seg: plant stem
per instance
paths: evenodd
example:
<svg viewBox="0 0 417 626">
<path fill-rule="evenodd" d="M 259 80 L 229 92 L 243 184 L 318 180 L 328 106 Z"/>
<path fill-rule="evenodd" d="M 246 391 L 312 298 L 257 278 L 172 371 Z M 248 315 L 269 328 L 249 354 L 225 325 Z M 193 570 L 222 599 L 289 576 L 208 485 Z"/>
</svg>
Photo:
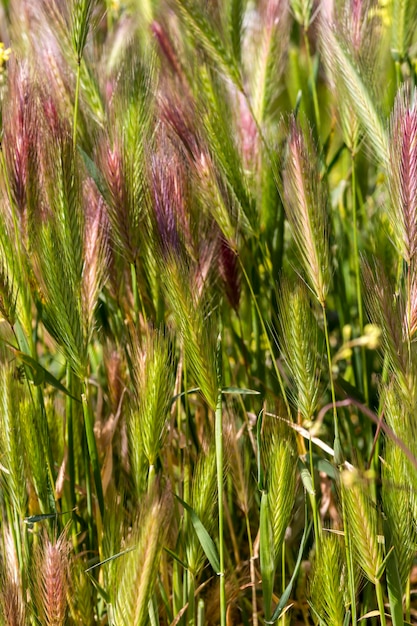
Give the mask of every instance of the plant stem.
<svg viewBox="0 0 417 626">
<path fill-rule="evenodd" d="M 252 595 L 252 622 L 253 626 L 258 626 L 257 602 L 256 589 L 256 576 L 254 560 L 253 547 L 250 525 L 249 517 L 247 512 L 245 512 L 246 531 L 248 540 L 249 553 L 250 561 L 250 572 Z"/>
<path fill-rule="evenodd" d="M 375 583 L 375 587 L 377 599 L 378 606 L 380 614 L 380 622 L 381 626 L 386 626 L 385 610 L 384 606 L 383 593 L 381 584 L 379 580 L 378 579 Z"/>
<path fill-rule="evenodd" d="M 345 504 L 344 489 L 342 484 L 341 489 L 342 512 L 345 544 L 346 560 L 348 575 L 348 585 L 351 604 L 352 626 L 357 626 L 356 596 L 356 591 L 354 570 L 353 555 L 351 541 L 350 529 L 347 520 Z"/>
<path fill-rule="evenodd" d="M 224 559 L 224 538 L 223 495 L 223 473 L 224 469 L 223 448 L 222 404 L 222 395 L 221 390 L 218 391 L 217 404 L 215 414 L 215 434 L 216 456 L 217 480 L 219 528 L 219 553 L 220 569 L 219 573 L 220 581 L 220 622 L 221 626 L 226 626 L 226 599 L 225 582 Z"/>
<path fill-rule="evenodd" d="M 289 419 L 292 420 L 291 412 L 284 386 L 283 380 L 275 359 L 273 356 L 272 346 L 268 335 L 266 329 L 265 323 L 250 281 L 244 266 L 240 257 L 239 258 L 240 265 L 244 275 L 250 291 L 252 299 L 255 305 L 256 311 L 257 311 L 264 335 L 274 368 L 275 372 L 284 401 Z"/>
<path fill-rule="evenodd" d="M 100 469 L 97 448 L 94 431 L 94 421 L 90 405 L 88 399 L 88 384 L 86 380 L 84 383 L 84 392 L 82 395 L 82 400 L 84 416 L 85 426 L 89 458 L 92 466 L 99 508 L 102 519 L 104 515 L 104 500 Z M 88 472 L 88 468 L 86 468 L 86 472 Z"/>
<path fill-rule="evenodd" d="M 329 382 L 330 382 L 333 411 L 335 442 L 334 444 L 335 462 L 338 467 L 343 461 L 339 431 L 338 417 L 337 412 L 335 391 L 333 377 L 330 344 L 328 332 L 328 327 L 326 309 L 325 303 L 322 303 L 322 307 L 324 323 L 324 327 L 329 373 Z"/>
<path fill-rule="evenodd" d="M 75 154 L 77 139 L 77 129 L 78 117 L 79 101 L 80 85 L 81 63 L 81 59 L 79 56 L 77 59 L 77 66 L 76 83 L 74 101 L 73 126 L 73 149 Z"/>
<path fill-rule="evenodd" d="M 358 236 L 357 206 L 356 195 L 356 174 L 355 153 L 353 150 L 351 154 L 352 171 L 351 178 L 352 198 L 353 238 L 353 248 L 354 264 L 356 284 L 356 294 L 358 311 L 360 335 L 362 336 L 364 327 L 363 308 L 361 290 Z M 365 346 L 361 346 L 362 374 L 363 391 L 366 405 L 369 404 L 369 393 L 367 371 Z"/>
<path fill-rule="evenodd" d="M 317 138 L 320 139 L 320 128 L 321 124 L 320 117 L 320 112 L 315 79 L 313 73 L 313 68 L 310 51 L 310 45 L 309 45 L 307 29 L 305 27 L 303 30 L 304 40 L 307 56 L 308 69 L 309 73 L 309 78 L 313 101 L 317 133 Z"/>
</svg>

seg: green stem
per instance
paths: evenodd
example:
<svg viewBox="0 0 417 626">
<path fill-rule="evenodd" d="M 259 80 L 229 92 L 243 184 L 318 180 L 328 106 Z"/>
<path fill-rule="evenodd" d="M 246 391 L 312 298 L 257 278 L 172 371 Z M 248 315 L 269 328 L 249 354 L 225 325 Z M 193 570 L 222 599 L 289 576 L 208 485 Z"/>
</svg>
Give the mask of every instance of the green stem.
<svg viewBox="0 0 417 626">
<path fill-rule="evenodd" d="M 224 528 L 223 505 L 223 474 L 224 470 L 223 447 L 222 407 L 222 395 L 221 390 L 218 391 L 217 404 L 215 414 L 215 433 L 216 455 L 217 480 L 218 502 L 219 530 L 219 553 L 220 569 L 219 573 L 220 581 L 220 626 L 226 626 L 226 599 L 225 580 L 224 557 Z"/>
<path fill-rule="evenodd" d="M 88 398 L 88 382 L 84 380 L 84 392 L 82 395 L 82 400 L 86 434 L 89 458 L 92 466 L 97 498 L 102 519 L 104 515 L 104 500 L 100 469 L 97 448 L 94 431 L 94 420 Z M 86 468 L 86 472 L 88 473 L 88 468 Z"/>
<path fill-rule="evenodd" d="M 344 532 L 346 559 L 348 575 L 348 586 L 351 604 L 352 626 L 357 626 L 356 594 L 355 576 L 354 571 L 353 552 L 351 542 L 351 538 L 349 526 L 347 520 L 345 503 L 344 490 L 343 486 L 341 486 L 342 511 Z"/>
<path fill-rule="evenodd" d="M 313 67 L 311 58 L 310 47 L 308 39 L 307 29 L 304 28 L 304 41 L 307 55 L 307 59 L 311 90 L 312 94 L 316 125 L 317 130 L 317 134 L 318 140 L 320 137 L 320 129 L 321 125 L 320 116 L 320 112 L 318 98 L 315 79 L 313 73 Z"/>
<path fill-rule="evenodd" d="M 353 151 L 351 155 L 352 165 L 351 183 L 352 191 L 352 206 L 353 228 L 353 244 L 354 264 L 356 284 L 356 294 L 358 311 L 360 335 L 363 335 L 364 324 L 363 307 L 361 291 L 360 268 L 359 256 L 358 237 L 357 207 L 356 196 L 356 177 L 355 154 Z M 367 372 L 365 347 L 363 345 L 361 348 L 362 374 L 363 390 L 366 404 L 369 404 L 369 393 Z"/>
<path fill-rule="evenodd" d="M 333 409 L 334 431 L 335 437 L 334 448 L 336 465 L 341 465 L 343 461 L 339 431 L 339 427 L 336 403 L 336 399 L 335 392 L 332 369 L 332 364 L 328 327 L 326 308 L 325 303 L 322 303 L 322 307 L 324 323 L 325 340 L 327 353 L 329 376 Z"/>
<path fill-rule="evenodd" d="M 79 99 L 80 90 L 81 70 L 81 59 L 79 56 L 77 59 L 77 67 L 76 82 L 74 102 L 73 123 L 73 146 L 74 154 L 76 149 L 77 137 L 77 125 L 78 121 Z"/>
<path fill-rule="evenodd" d="M 375 587 L 377 599 L 378 606 L 380 614 L 380 622 L 381 626 L 386 626 L 385 610 L 384 605 L 383 592 L 381 584 L 379 580 L 378 579 L 375 583 Z"/>
<path fill-rule="evenodd" d="M 249 552 L 250 562 L 250 573 L 252 593 L 252 622 L 253 626 L 258 626 L 257 602 L 256 587 L 256 574 L 255 569 L 253 549 L 253 545 L 250 526 L 249 516 L 247 510 L 245 513 L 246 530 L 248 541 Z"/>
<path fill-rule="evenodd" d="M 250 281 L 244 266 L 240 257 L 239 256 L 239 260 L 241 268 L 251 294 L 252 299 L 255 305 L 256 310 L 260 321 L 267 346 L 268 350 L 270 354 L 274 369 L 284 401 L 289 419 L 291 420 L 291 412 L 286 393 L 282 377 L 273 354 L 272 346 L 268 335 L 261 311 L 259 306 Z"/>
<path fill-rule="evenodd" d="M 321 525 L 320 525 L 318 509 L 317 505 L 314 472 L 313 458 L 312 451 L 312 444 L 310 439 L 309 444 L 309 455 L 310 471 L 312 484 L 314 495 L 310 495 L 310 500 L 312 508 L 313 518 L 313 522 L 315 537 L 315 547 L 317 555 L 319 554 L 321 546 Z"/>
</svg>

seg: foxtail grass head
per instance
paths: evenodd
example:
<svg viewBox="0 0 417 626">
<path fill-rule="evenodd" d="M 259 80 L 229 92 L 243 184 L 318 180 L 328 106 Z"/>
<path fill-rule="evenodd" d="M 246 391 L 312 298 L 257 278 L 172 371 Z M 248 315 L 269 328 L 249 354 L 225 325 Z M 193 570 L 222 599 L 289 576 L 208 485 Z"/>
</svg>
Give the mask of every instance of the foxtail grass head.
<svg viewBox="0 0 417 626">
<path fill-rule="evenodd" d="M 289 134 L 286 157 L 283 166 L 283 177 L 285 208 L 287 216 L 308 283 L 320 304 L 324 305 L 330 284 L 330 261 L 328 209 L 327 190 L 320 174 L 320 166 L 312 140 L 311 131 L 304 132 L 293 116 L 289 124 Z"/>
</svg>

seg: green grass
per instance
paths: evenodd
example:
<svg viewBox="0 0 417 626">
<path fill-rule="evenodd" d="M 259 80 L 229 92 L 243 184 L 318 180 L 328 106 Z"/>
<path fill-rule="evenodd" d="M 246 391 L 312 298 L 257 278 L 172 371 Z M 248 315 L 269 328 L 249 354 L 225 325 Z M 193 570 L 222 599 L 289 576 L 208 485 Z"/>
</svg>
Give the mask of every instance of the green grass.
<svg viewBox="0 0 417 626">
<path fill-rule="evenodd" d="M 208 2 L 193 0 L 1 0 L 0 15 L 0 625 L 212 626 L 410 624 L 414 618 L 413 594 L 417 519 L 417 50 L 415 2 L 335 2 L 332 17 L 326 3 L 278 0 Z"/>
</svg>

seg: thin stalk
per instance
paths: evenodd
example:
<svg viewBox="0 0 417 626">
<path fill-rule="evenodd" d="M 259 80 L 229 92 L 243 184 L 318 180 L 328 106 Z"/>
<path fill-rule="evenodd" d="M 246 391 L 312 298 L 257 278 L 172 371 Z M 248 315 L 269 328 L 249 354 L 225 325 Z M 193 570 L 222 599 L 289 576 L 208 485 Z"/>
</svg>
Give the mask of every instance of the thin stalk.
<svg viewBox="0 0 417 626">
<path fill-rule="evenodd" d="M 411 575 L 411 571 L 408 577 L 406 582 L 405 599 L 405 618 L 406 622 L 410 623 L 411 619 L 410 600 L 410 593 L 411 579 L 410 581 Z"/>
<path fill-rule="evenodd" d="M 284 401 L 289 419 L 291 420 L 291 412 L 284 386 L 283 380 L 275 359 L 273 357 L 273 352 L 271 343 L 268 335 L 266 329 L 265 323 L 250 281 L 244 266 L 239 255 L 239 260 L 242 271 L 248 285 L 251 295 L 253 301 L 261 324 L 267 346 L 270 353 L 275 372 Z"/>
<path fill-rule="evenodd" d="M 282 545 L 281 554 L 281 566 L 282 588 L 282 593 L 286 592 L 285 591 L 286 585 L 286 579 L 285 575 L 286 573 L 285 552 L 285 540 Z M 281 616 L 279 620 L 279 624 L 282 626 L 286 626 L 286 614 L 284 611 L 284 615 Z"/>
<path fill-rule="evenodd" d="M 358 311 L 360 334 L 362 337 L 364 326 L 363 305 L 361 291 L 360 269 L 358 239 L 357 206 L 356 195 L 356 177 L 355 154 L 353 150 L 351 156 L 352 170 L 351 177 L 352 207 L 353 229 L 353 250 L 356 286 L 356 292 Z M 362 375 L 362 379 L 365 402 L 368 406 L 369 402 L 369 393 L 367 372 L 365 347 L 361 345 Z"/>
<path fill-rule="evenodd" d="M 73 400 L 70 396 L 66 396 L 66 421 L 67 435 L 68 457 L 68 468 L 70 492 L 70 509 L 74 512 L 76 507 L 75 476 L 74 441 L 73 404 Z M 67 362 L 67 371 L 66 378 L 67 388 L 72 396 L 74 395 L 73 374 L 70 366 Z M 77 546 L 77 526 L 75 522 L 75 512 L 72 513 L 73 521 L 71 526 L 72 530 L 72 536 L 74 548 Z"/>
<path fill-rule="evenodd" d="M 309 455 L 310 471 L 313 490 L 314 495 L 311 495 L 310 500 L 312 508 L 313 518 L 313 522 L 315 538 L 315 543 L 316 553 L 319 554 L 321 546 L 321 528 L 319 520 L 318 509 L 317 505 L 315 483 L 314 476 L 314 472 L 313 457 L 311 439 L 309 442 Z"/>
<path fill-rule="evenodd" d="M 74 101 L 73 124 L 73 149 L 75 154 L 77 139 L 77 125 L 78 121 L 79 99 L 80 90 L 81 70 L 81 59 L 79 56 L 77 59 L 77 66 L 76 83 Z"/>
<path fill-rule="evenodd" d="M 104 513 L 104 500 L 100 469 L 97 448 L 94 431 L 94 421 L 90 405 L 88 399 L 88 383 L 86 379 L 84 382 L 84 392 L 82 395 L 82 400 L 85 426 L 85 430 L 87 441 L 89 458 L 92 466 L 98 503 L 101 516 L 103 519 Z M 85 471 L 89 471 L 87 467 Z"/>
<path fill-rule="evenodd" d="M 314 110 L 317 132 L 317 138 L 320 139 L 320 129 L 321 125 L 320 116 L 320 112 L 316 85 L 313 73 L 313 67 L 311 58 L 310 47 L 308 39 L 307 29 L 305 27 L 303 30 L 304 42 L 306 50 L 307 56 L 307 60 L 310 82 L 311 89 L 313 101 Z"/>
<path fill-rule="evenodd" d="M 137 273 L 136 262 L 131 263 L 131 271 L 132 287 L 134 303 L 134 321 L 137 326 L 139 316 L 138 314 L 140 310 L 145 320 L 146 317 L 144 305 L 140 291 L 138 288 Z"/>
<path fill-rule="evenodd" d="M 344 490 L 342 486 L 341 491 L 342 510 L 344 533 L 344 539 L 346 555 L 346 559 L 348 574 L 348 586 L 351 604 L 352 626 L 357 626 L 356 594 L 355 578 L 354 573 L 353 550 L 352 551 L 350 531 L 347 521 L 345 506 Z"/>
<path fill-rule="evenodd" d="M 88 519 L 88 531 L 89 549 L 92 550 L 94 545 L 93 528 L 93 497 L 91 485 L 90 467 L 90 463 L 88 451 L 88 445 L 86 441 L 86 437 L 83 437 L 83 459 L 85 467 L 86 493 L 87 521 Z"/>
<path fill-rule="evenodd" d="M 402 82 L 402 76 L 401 65 L 400 61 L 396 60 L 395 63 L 396 84 L 396 86 L 398 90 Z"/>
<path fill-rule="evenodd" d="M 197 626 L 204 626 L 205 624 L 205 606 L 204 601 L 201 597 L 198 602 L 197 615 Z"/>
<path fill-rule="evenodd" d="M 334 447 L 336 465 L 340 465 L 343 461 L 342 456 L 341 444 L 340 440 L 338 418 L 335 392 L 332 369 L 332 365 L 330 345 L 328 330 L 327 316 L 325 303 L 322 303 L 322 307 L 324 324 L 325 339 L 327 354 L 329 372 L 329 376 L 333 409 L 333 414 L 335 438 Z"/>
<path fill-rule="evenodd" d="M 381 626 L 386 626 L 385 610 L 384 605 L 383 593 L 381 584 L 379 580 L 378 579 L 375 583 L 375 587 L 377 599 L 378 606 L 380 614 L 380 622 Z"/>
<path fill-rule="evenodd" d="M 195 622 L 195 583 L 194 576 L 192 572 L 188 570 L 186 573 L 187 577 L 187 597 L 188 601 L 187 616 L 187 624 L 190 626 L 194 626 Z"/>
<path fill-rule="evenodd" d="M 219 389 L 215 414 L 215 434 L 216 456 L 217 480 L 218 502 L 219 530 L 219 555 L 220 569 L 219 573 L 220 581 L 220 626 L 226 626 L 226 597 L 225 580 L 224 557 L 224 528 L 223 505 L 223 478 L 224 469 L 223 446 L 222 402 L 222 394 Z"/>
<path fill-rule="evenodd" d="M 250 567 L 251 588 L 252 592 L 252 622 L 253 626 L 258 626 L 257 600 L 256 591 L 256 577 L 255 566 L 254 562 L 255 560 L 253 552 L 253 545 L 250 527 L 250 523 L 249 518 L 247 511 L 245 511 L 245 515 L 246 529 L 249 547 Z"/>
</svg>

